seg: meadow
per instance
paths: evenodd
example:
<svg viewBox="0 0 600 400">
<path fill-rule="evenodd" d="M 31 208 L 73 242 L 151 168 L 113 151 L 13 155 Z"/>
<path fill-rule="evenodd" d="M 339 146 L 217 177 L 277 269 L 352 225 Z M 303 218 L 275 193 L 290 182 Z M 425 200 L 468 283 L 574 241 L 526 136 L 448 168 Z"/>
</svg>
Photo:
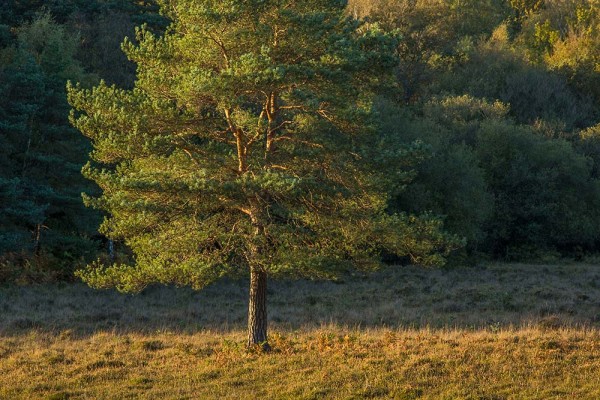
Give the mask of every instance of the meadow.
<svg viewBox="0 0 600 400">
<path fill-rule="evenodd" d="M 186 288 L 151 287 L 138 295 L 124 295 L 111 291 L 96 291 L 79 284 L 0 287 L 0 399 L 196 399 L 200 398 L 285 399 L 353 398 L 440 399 L 600 399 L 600 266 L 589 264 L 533 265 L 517 264 L 493 264 L 482 266 L 447 269 L 423 269 L 415 267 L 395 267 L 370 275 L 354 274 L 336 282 L 276 281 L 269 286 L 270 354 L 244 349 L 247 281 L 222 281 L 197 293 Z"/>
</svg>

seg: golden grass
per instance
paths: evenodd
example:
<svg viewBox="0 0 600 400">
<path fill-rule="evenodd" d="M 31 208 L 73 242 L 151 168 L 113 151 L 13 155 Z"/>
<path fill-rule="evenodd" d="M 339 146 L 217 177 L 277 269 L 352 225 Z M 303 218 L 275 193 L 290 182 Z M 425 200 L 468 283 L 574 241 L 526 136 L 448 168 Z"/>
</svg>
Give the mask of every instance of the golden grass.
<svg viewBox="0 0 600 400">
<path fill-rule="evenodd" d="M 76 285 L 0 288 L 0 399 L 311 399 L 328 398 L 351 399 L 372 398 L 421 399 L 600 399 L 600 267 L 591 265 L 534 266 L 530 265 L 494 265 L 483 268 L 425 271 L 414 268 L 392 269 L 370 277 L 348 277 L 343 283 L 279 282 L 270 286 L 271 354 L 244 350 L 245 282 L 223 282 L 197 294 L 186 289 L 154 288 L 136 297 L 95 291 Z"/>
<path fill-rule="evenodd" d="M 123 334 L 100 332 L 88 337 L 72 337 L 67 331 L 57 335 L 35 333 L 3 340 L 0 345 L 0 399 L 115 399 L 138 398 L 163 399 L 272 399 L 365 398 L 430 399 L 600 399 L 600 334 L 598 330 L 555 329 L 547 330 L 536 328 L 497 331 L 439 330 L 393 330 L 389 329 L 347 330 L 336 326 L 297 332 L 275 332 L 272 336 L 274 351 L 270 354 L 260 354 L 243 350 L 243 332 L 220 334 L 202 332 L 191 335 L 163 332 L 151 334 Z"/>
</svg>

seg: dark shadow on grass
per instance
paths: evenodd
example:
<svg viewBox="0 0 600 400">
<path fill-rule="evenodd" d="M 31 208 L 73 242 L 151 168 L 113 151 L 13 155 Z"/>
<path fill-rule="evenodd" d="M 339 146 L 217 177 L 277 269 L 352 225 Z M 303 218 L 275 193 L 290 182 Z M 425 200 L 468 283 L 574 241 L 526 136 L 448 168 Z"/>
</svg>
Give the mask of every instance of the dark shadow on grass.
<svg viewBox="0 0 600 400">
<path fill-rule="evenodd" d="M 395 267 L 370 275 L 353 275 L 336 282 L 290 281 L 272 281 L 269 288 L 269 316 L 272 329 L 289 330 L 333 324 L 354 327 L 378 327 L 496 329 L 508 326 L 541 325 L 550 328 L 572 326 L 600 328 L 600 267 L 593 265 L 505 265 L 435 270 L 425 270 L 414 267 Z M 98 332 L 113 331 L 121 333 L 148 333 L 166 331 L 191 334 L 206 330 L 221 332 L 245 329 L 247 298 L 247 281 L 224 280 L 197 292 L 187 288 L 153 286 L 136 295 L 120 294 L 113 290 L 101 291 L 91 289 L 82 284 L 61 284 L 20 287 L 10 286 L 0 287 L 0 336 L 13 337 L 36 331 L 59 334 L 67 331 L 76 336 L 87 336 Z"/>
</svg>

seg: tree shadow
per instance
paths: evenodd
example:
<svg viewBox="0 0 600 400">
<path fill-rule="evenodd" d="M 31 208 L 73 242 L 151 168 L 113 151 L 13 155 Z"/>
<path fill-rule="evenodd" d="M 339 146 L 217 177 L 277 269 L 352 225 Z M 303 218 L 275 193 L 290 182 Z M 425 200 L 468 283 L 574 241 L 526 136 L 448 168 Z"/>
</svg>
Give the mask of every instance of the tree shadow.
<svg viewBox="0 0 600 400">
<path fill-rule="evenodd" d="M 365 328 L 422 328 L 495 329 L 536 325 L 548 328 L 571 327 L 600 328 L 600 267 L 591 265 L 494 265 L 465 268 L 425 270 L 414 267 L 395 267 L 370 275 L 350 275 L 336 282 L 292 281 L 271 281 L 268 294 L 270 326 L 272 330 L 288 330 L 307 329 L 329 325 Z M 224 332 L 245 330 L 248 291 L 246 280 L 224 280 L 197 292 L 187 288 L 152 286 L 137 295 L 120 294 L 113 290 L 97 291 L 80 284 L 61 284 L 20 287 L 8 286 L 0 288 L 0 337 L 17 337 L 36 331 L 55 335 L 67 331 L 74 335 L 83 337 L 105 332 L 150 334 L 159 331 L 193 334 L 200 331 Z"/>
</svg>

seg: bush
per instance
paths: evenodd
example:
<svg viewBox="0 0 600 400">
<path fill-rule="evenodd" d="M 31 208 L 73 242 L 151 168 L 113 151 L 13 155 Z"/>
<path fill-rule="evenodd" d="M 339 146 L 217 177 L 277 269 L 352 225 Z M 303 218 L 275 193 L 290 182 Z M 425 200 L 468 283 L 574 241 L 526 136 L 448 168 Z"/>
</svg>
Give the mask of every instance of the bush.
<svg viewBox="0 0 600 400">
<path fill-rule="evenodd" d="M 496 256 L 513 260 L 545 257 L 549 254 L 572 254 L 595 249 L 600 237 L 600 187 L 598 167 L 590 159 L 600 159 L 600 140 L 594 127 L 582 134 L 577 147 L 583 154 L 579 153 L 570 141 L 538 135 L 543 126 L 532 127 L 515 124 L 508 114 L 508 106 L 497 101 L 492 102 L 464 95 L 458 96 L 436 97 L 410 112 L 397 109 L 383 102 L 380 107 L 384 130 L 392 131 L 408 143 L 418 138 L 430 145 L 430 157 L 417 166 L 416 178 L 393 201 L 394 207 L 415 212 L 431 211 L 445 217 L 445 226 L 452 232 L 467 238 L 469 251 L 482 251 Z"/>
<path fill-rule="evenodd" d="M 426 104 L 424 118 L 398 109 L 389 104 L 380 104 L 380 112 L 383 121 L 382 128 L 387 132 L 393 132 L 407 143 L 418 139 L 424 141 L 429 147 L 429 157 L 416 166 L 416 175 L 406 189 L 396 194 L 392 201 L 392 207 L 396 210 L 404 210 L 416 213 L 431 212 L 444 217 L 445 227 L 451 232 L 467 239 L 470 249 L 474 249 L 485 237 L 482 227 L 491 214 L 493 199 L 489 193 L 483 170 L 479 166 L 478 158 L 472 147 L 466 144 L 475 137 L 476 126 L 453 130 L 451 125 L 454 121 L 445 124 L 433 118 L 437 116 L 444 118 L 452 118 L 449 112 L 438 112 L 438 106 L 443 107 L 446 101 Z"/>
<path fill-rule="evenodd" d="M 488 247 L 497 256 L 510 256 L 516 247 L 533 246 L 541 251 L 553 249 L 572 251 L 579 246 L 590 248 L 598 241 L 600 221 L 600 182 L 592 177 L 590 164 L 586 158 L 576 152 L 571 144 L 564 140 L 544 138 L 534 134 L 529 128 L 516 126 L 506 122 L 494 121 L 482 124 L 476 148 L 482 168 L 486 171 L 486 180 L 495 198 L 494 215 L 487 225 Z"/>
</svg>

